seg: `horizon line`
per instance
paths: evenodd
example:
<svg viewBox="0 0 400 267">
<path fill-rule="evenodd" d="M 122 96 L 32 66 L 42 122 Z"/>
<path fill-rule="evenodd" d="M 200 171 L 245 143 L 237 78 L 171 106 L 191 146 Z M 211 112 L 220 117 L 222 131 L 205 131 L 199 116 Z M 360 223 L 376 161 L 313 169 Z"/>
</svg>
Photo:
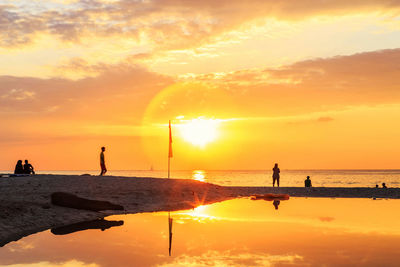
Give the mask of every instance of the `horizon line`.
<svg viewBox="0 0 400 267">
<path fill-rule="evenodd" d="M 287 171 L 400 171 L 400 167 L 399 169 L 392 169 L 390 168 L 386 169 L 382 168 L 366 169 L 315 169 L 306 168 L 308 169 L 282 169 L 280 170 Z M 198 170 L 207 171 L 269 171 L 269 169 L 208 169 L 195 168 L 191 169 L 182 169 L 172 170 L 175 171 L 194 171 Z M 47 170 L 36 170 L 40 172 L 49 171 L 98 171 L 98 169 L 49 169 Z M 152 170 L 146 169 L 116 169 L 114 170 L 109 170 L 109 172 L 116 171 L 167 171 L 167 169 L 156 169 Z M 0 170 L 0 172 L 2 172 L 11 171 L 13 170 Z"/>
</svg>

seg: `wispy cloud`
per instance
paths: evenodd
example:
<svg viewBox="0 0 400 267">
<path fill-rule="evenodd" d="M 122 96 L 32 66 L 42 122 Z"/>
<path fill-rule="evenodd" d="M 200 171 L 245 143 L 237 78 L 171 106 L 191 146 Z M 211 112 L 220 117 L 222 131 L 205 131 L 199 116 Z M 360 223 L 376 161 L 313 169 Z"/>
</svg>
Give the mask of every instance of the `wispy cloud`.
<svg viewBox="0 0 400 267">
<path fill-rule="evenodd" d="M 371 12 L 378 10 L 395 13 L 399 11 L 400 3 L 396 1 L 379 1 L 375 0 L 363 1 L 339 1 L 323 2 L 315 0 L 305 2 L 271 1 L 253 1 L 251 5 L 246 2 L 236 0 L 232 1 L 177 1 L 173 0 L 163 1 L 158 0 L 148 1 L 111 1 L 91 0 L 71 1 L 67 4 L 62 4 L 57 1 L 43 1 L 33 4 L 28 1 L 20 0 L 9 2 L 0 6 L 0 18 L 2 46 L 20 45 L 34 40 L 35 34 L 42 32 L 53 35 L 66 41 L 77 42 L 83 37 L 90 35 L 105 36 L 116 36 L 134 38 L 138 38 L 142 40 L 152 41 L 154 45 L 168 49 L 177 49 L 197 45 L 207 40 L 211 37 L 236 28 L 249 21 L 263 17 L 270 17 L 285 20 L 299 20 L 315 16 L 332 15 L 356 14 L 362 11 Z"/>
<path fill-rule="evenodd" d="M 400 95 L 398 85 L 394 82 L 400 74 L 400 49 L 394 49 L 362 53 L 349 56 L 339 56 L 330 58 L 309 60 L 273 69 L 259 69 L 247 70 L 225 73 L 213 73 L 202 75 L 192 75 L 189 80 L 200 81 L 210 86 L 222 88 L 231 94 L 249 113 L 280 114 L 298 113 L 305 110 L 314 111 L 320 111 L 332 109 L 332 107 L 344 107 L 354 105 L 372 105 L 388 103 L 398 103 Z"/>
</svg>

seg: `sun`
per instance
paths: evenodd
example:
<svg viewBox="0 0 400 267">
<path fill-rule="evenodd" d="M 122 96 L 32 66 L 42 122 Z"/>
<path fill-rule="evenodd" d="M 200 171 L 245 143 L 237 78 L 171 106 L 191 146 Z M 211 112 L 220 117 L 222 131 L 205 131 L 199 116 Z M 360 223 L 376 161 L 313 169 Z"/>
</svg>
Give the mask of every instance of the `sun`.
<svg viewBox="0 0 400 267">
<path fill-rule="evenodd" d="M 179 120 L 182 122 L 178 126 L 179 131 L 182 137 L 185 141 L 190 143 L 195 146 L 203 148 L 209 143 L 214 141 L 218 138 L 219 134 L 218 130 L 220 121 L 215 119 L 208 119 L 200 117 L 195 119 L 187 120 Z"/>
</svg>

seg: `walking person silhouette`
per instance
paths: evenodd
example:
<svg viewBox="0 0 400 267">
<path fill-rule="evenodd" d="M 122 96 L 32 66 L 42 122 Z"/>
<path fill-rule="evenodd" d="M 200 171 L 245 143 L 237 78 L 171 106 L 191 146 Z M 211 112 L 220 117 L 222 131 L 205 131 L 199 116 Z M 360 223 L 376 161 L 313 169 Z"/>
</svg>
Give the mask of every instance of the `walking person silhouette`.
<svg viewBox="0 0 400 267">
<path fill-rule="evenodd" d="M 100 163 L 101 171 L 100 176 L 103 176 L 107 171 L 105 164 L 105 158 L 104 154 L 105 150 L 105 147 L 101 147 L 100 159 Z"/>
</svg>

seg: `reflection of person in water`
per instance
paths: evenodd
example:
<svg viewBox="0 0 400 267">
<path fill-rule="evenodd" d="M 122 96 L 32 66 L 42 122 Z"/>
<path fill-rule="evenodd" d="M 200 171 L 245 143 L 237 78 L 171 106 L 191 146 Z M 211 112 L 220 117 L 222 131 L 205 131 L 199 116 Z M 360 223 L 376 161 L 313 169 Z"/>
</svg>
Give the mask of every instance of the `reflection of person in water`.
<svg viewBox="0 0 400 267">
<path fill-rule="evenodd" d="M 54 228 L 51 229 L 51 232 L 55 235 L 65 235 L 80 231 L 82 231 L 90 229 L 98 229 L 102 231 L 104 231 L 112 227 L 120 226 L 124 224 L 124 221 L 110 221 L 102 219 L 96 219 L 98 220 L 80 222 L 65 226 Z"/>
<path fill-rule="evenodd" d="M 278 210 L 278 207 L 280 203 L 280 200 L 275 200 L 274 199 L 273 204 L 276 210 Z"/>
</svg>

